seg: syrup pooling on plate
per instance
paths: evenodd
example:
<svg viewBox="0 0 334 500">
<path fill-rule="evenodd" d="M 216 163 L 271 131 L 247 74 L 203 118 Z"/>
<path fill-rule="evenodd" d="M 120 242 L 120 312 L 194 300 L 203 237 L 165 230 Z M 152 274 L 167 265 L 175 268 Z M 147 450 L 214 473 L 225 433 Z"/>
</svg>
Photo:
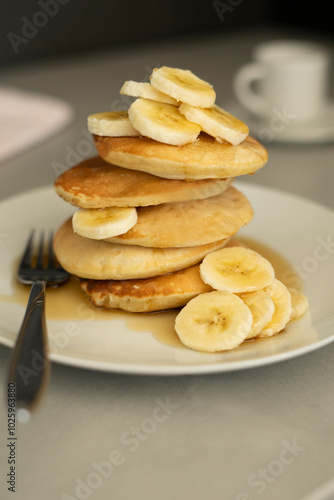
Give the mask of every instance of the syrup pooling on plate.
<svg viewBox="0 0 334 500">
<path fill-rule="evenodd" d="M 129 313 L 119 310 L 109 310 L 93 306 L 83 292 L 77 279 L 73 275 L 67 283 L 59 287 L 48 287 L 46 297 L 46 318 L 50 321 L 88 321 L 92 322 L 99 321 L 112 321 L 119 320 L 124 321 L 126 325 L 130 330 L 138 332 L 151 332 L 158 341 L 171 346 L 183 348 L 174 330 L 174 321 L 178 310 L 164 311 L 153 313 Z M 0 302 L 20 305 L 25 308 L 27 304 L 30 291 L 30 287 L 22 285 L 13 278 L 12 285 L 12 295 L 0 294 Z M 15 276 L 16 266 L 15 264 L 12 275 Z"/>
<path fill-rule="evenodd" d="M 151 332 L 155 339 L 161 343 L 170 346 L 185 349 L 174 330 L 175 318 L 179 311 L 178 309 L 151 313 L 129 313 L 118 310 L 109 310 L 93 306 L 83 292 L 77 279 L 73 275 L 67 283 L 57 288 L 47 288 L 46 303 L 46 316 L 49 321 L 109 321 L 122 320 L 130 330 L 138 332 Z M 269 246 L 250 238 L 239 237 L 240 242 L 260 253 L 272 263 L 277 277 L 286 285 L 301 290 L 301 280 L 297 273 L 287 259 Z M 31 287 L 26 287 L 20 284 L 13 278 L 12 285 L 13 295 L 0 294 L 0 302 L 18 304 L 25 308 Z M 17 263 L 14 264 L 12 276 L 15 276 Z"/>
<path fill-rule="evenodd" d="M 272 265 L 275 271 L 275 275 L 277 279 L 278 279 L 288 287 L 292 287 L 298 290 L 298 291 L 302 291 L 302 280 L 293 266 L 285 257 L 275 250 L 269 246 L 265 244 L 254 239 L 240 236 L 238 236 L 238 240 L 242 243 L 253 250 L 257 252 L 267 259 Z"/>
</svg>

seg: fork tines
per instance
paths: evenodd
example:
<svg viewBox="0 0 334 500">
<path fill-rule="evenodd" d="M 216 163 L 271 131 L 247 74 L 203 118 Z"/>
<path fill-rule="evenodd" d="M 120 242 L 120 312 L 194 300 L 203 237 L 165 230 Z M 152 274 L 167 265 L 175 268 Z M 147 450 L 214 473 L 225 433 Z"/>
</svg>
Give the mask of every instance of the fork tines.
<svg viewBox="0 0 334 500">
<path fill-rule="evenodd" d="M 60 266 L 55 256 L 53 248 L 53 231 L 50 231 L 46 237 L 45 232 L 41 230 L 37 245 L 35 243 L 35 237 L 36 231 L 32 230 L 29 236 L 27 244 L 21 261 L 19 266 L 17 278 L 22 284 L 31 284 L 32 282 L 40 280 L 53 285 L 59 284 L 68 278 L 69 274 Z"/>
</svg>

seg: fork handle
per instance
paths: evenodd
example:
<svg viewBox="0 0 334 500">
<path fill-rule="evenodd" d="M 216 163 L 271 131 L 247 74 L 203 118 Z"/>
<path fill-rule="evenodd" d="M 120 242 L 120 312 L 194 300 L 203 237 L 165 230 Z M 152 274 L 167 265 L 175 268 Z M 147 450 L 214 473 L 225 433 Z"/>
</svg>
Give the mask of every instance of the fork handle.
<svg viewBox="0 0 334 500">
<path fill-rule="evenodd" d="M 14 382 L 16 391 L 16 407 L 31 410 L 38 401 L 49 380 L 50 372 L 50 364 L 48 358 L 48 348 L 47 333 L 45 315 L 45 291 L 46 283 L 43 281 L 37 281 L 32 285 L 25 314 L 16 342 L 10 365 L 9 372 L 8 382 Z"/>
</svg>

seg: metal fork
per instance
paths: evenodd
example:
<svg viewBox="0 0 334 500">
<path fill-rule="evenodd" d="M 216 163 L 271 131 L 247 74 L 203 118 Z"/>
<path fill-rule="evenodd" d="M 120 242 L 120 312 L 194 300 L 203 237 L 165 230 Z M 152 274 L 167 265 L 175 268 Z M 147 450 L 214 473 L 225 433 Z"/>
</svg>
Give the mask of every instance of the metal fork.
<svg viewBox="0 0 334 500">
<path fill-rule="evenodd" d="M 30 234 L 17 274 L 17 280 L 24 285 L 32 285 L 24 318 L 17 338 L 9 368 L 8 383 L 15 383 L 16 405 L 18 412 L 18 418 L 23 421 L 29 419 L 30 413 L 36 405 L 47 386 L 50 376 L 50 365 L 48 357 L 48 345 L 45 315 L 45 289 L 47 285 L 56 286 L 65 282 L 70 276 L 57 262 L 53 250 L 53 233 L 49 234 L 48 238 L 44 238 L 44 232 L 41 234 L 36 255 L 34 241 L 35 229 Z"/>
</svg>

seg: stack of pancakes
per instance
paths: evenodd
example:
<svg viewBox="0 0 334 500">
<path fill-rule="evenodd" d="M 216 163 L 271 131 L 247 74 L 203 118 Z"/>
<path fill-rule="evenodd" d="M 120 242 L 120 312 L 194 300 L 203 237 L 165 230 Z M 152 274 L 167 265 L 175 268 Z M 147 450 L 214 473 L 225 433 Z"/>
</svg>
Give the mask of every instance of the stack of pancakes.
<svg viewBox="0 0 334 500">
<path fill-rule="evenodd" d="M 54 249 L 60 264 L 72 274 L 80 278 L 81 287 L 94 305 L 134 312 L 156 311 L 184 306 L 192 298 L 212 289 L 200 279 L 199 264 L 207 254 L 227 245 L 240 228 L 249 223 L 253 216 L 253 210 L 247 198 L 231 184 L 236 176 L 253 173 L 267 162 L 267 152 L 256 140 L 249 136 L 236 146 L 223 141 L 219 142 L 202 131 L 195 142 L 180 146 L 168 145 L 146 137 L 110 137 L 93 135 L 98 156 L 82 162 L 62 174 L 55 182 L 56 192 L 66 201 L 77 207 L 85 209 L 99 209 L 107 207 L 135 207 L 138 215 L 137 223 L 125 233 L 105 240 L 97 240 L 81 236 L 73 231 L 71 220 L 66 221 L 58 230 L 54 239 Z"/>
</svg>

